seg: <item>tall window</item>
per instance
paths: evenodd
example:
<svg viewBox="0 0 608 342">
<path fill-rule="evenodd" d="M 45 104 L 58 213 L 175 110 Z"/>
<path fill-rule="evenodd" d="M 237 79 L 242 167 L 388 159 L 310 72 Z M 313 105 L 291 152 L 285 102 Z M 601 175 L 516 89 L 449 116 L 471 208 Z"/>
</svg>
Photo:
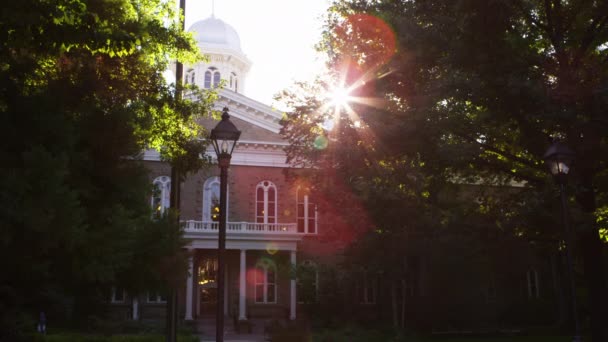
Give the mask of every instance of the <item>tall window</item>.
<svg viewBox="0 0 608 342">
<path fill-rule="evenodd" d="M 218 87 L 220 84 L 221 79 L 221 75 L 218 69 L 214 67 L 209 67 L 207 71 L 205 72 L 204 83 L 204 88 Z"/>
<path fill-rule="evenodd" d="M 157 291 L 152 291 L 154 292 L 148 292 L 147 297 L 147 302 L 150 303 L 166 303 L 167 299 L 167 297 L 163 294 Z"/>
<path fill-rule="evenodd" d="M 360 280 L 358 288 L 358 292 L 359 302 L 362 304 L 376 304 L 377 287 L 377 283 L 376 279 L 371 277 L 364 273 Z"/>
<path fill-rule="evenodd" d="M 194 84 L 195 84 L 195 72 L 192 72 L 191 79 L 191 83 Z"/>
<path fill-rule="evenodd" d="M 111 303 L 124 303 L 125 301 L 125 291 L 123 288 L 117 287 L 112 287 L 111 294 Z"/>
<path fill-rule="evenodd" d="M 527 278 L 528 292 L 528 297 L 531 298 L 539 298 L 540 293 L 539 292 L 539 286 L 538 273 L 535 269 L 531 269 L 526 274 Z"/>
<path fill-rule="evenodd" d="M 151 205 L 154 212 L 154 217 L 160 217 L 170 205 L 170 199 L 171 181 L 170 177 L 166 176 L 161 176 L 156 178 L 153 182 L 153 194 L 151 200 Z"/>
<path fill-rule="evenodd" d="M 272 182 L 268 181 L 262 181 L 257 185 L 256 190 L 256 222 L 265 224 L 272 223 L 277 223 L 277 219 L 276 215 L 277 209 L 277 195 L 276 186 Z"/>
<path fill-rule="evenodd" d="M 317 302 L 318 298 L 319 276 L 317 267 L 315 263 L 309 260 L 305 260 L 297 267 L 297 280 L 296 284 L 297 286 L 296 294 L 298 303 L 313 303 Z"/>
<path fill-rule="evenodd" d="M 271 261 L 263 260 L 258 262 L 255 269 L 255 303 L 276 303 L 276 295 L 277 291 L 276 280 L 276 267 Z"/>
<path fill-rule="evenodd" d="M 203 221 L 208 222 L 210 221 L 217 222 L 219 221 L 219 215 L 220 211 L 219 207 L 220 197 L 220 184 L 219 177 L 211 177 L 205 181 L 204 185 L 203 194 Z"/>
<path fill-rule="evenodd" d="M 237 73 L 232 72 L 230 76 L 230 88 L 234 90 L 236 92 L 238 92 L 238 78 L 236 74 Z"/>
<path fill-rule="evenodd" d="M 316 206 L 310 199 L 310 190 L 307 188 L 298 187 L 296 191 L 297 203 L 296 212 L 297 210 L 297 224 L 298 232 L 303 233 L 317 233 L 317 226 L 316 228 L 317 221 L 317 215 Z"/>
</svg>

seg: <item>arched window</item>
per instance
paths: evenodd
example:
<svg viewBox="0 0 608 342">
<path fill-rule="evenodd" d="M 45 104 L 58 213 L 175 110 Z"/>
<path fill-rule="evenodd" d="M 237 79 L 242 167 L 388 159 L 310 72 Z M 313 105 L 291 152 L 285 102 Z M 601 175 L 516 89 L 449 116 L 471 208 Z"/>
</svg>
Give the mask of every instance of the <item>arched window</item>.
<svg viewBox="0 0 608 342">
<path fill-rule="evenodd" d="M 267 304 L 272 303 L 276 303 L 277 286 L 276 285 L 276 267 L 272 261 L 264 259 L 256 263 L 254 280 L 255 284 L 255 302 Z"/>
<path fill-rule="evenodd" d="M 277 195 L 276 186 L 272 182 L 268 181 L 262 181 L 257 185 L 256 190 L 256 222 L 265 224 L 272 223 L 277 223 L 277 219 L 276 215 L 277 209 Z"/>
<path fill-rule="evenodd" d="M 230 88 L 237 92 L 238 88 L 238 78 L 236 74 L 237 73 L 232 72 L 230 76 Z"/>
<path fill-rule="evenodd" d="M 539 287 L 538 272 L 534 269 L 530 269 L 526 274 L 527 278 L 528 292 L 528 298 L 539 298 L 540 293 L 539 292 Z"/>
<path fill-rule="evenodd" d="M 205 72 L 204 83 L 204 88 L 207 89 L 211 88 L 212 71 L 208 70 Z"/>
<path fill-rule="evenodd" d="M 204 87 L 205 88 L 207 89 L 213 87 L 217 87 L 220 85 L 221 79 L 221 75 L 218 69 L 214 67 L 209 67 L 207 71 L 205 72 Z"/>
<path fill-rule="evenodd" d="M 215 222 L 219 221 L 219 217 L 220 187 L 220 182 L 219 177 L 211 177 L 206 180 L 204 184 L 203 195 L 203 221 L 208 222 L 212 221 Z"/>
<path fill-rule="evenodd" d="M 170 205 L 170 199 L 171 181 L 170 177 L 166 176 L 161 176 L 156 178 L 153 182 L 153 192 L 151 200 L 151 204 L 155 217 L 160 217 Z"/>
<path fill-rule="evenodd" d="M 191 79 L 191 83 L 194 84 L 195 84 L 195 72 L 192 72 Z"/>
<path fill-rule="evenodd" d="M 214 87 L 218 87 L 220 84 L 221 76 L 219 71 L 215 71 L 213 74 L 213 85 Z"/>
<path fill-rule="evenodd" d="M 317 233 L 317 209 L 315 204 L 311 201 L 310 194 L 310 188 L 298 187 L 296 190 L 297 204 L 296 208 L 297 220 L 297 231 L 300 233 Z"/>
</svg>

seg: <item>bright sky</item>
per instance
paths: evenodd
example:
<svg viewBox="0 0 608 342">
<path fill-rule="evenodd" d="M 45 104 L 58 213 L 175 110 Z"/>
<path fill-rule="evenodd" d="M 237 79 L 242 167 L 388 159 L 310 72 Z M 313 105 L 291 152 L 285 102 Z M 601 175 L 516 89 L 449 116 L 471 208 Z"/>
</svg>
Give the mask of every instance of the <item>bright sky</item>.
<svg viewBox="0 0 608 342">
<path fill-rule="evenodd" d="M 320 40 L 322 17 L 329 6 L 329 0 L 216 0 L 213 6 L 213 0 L 186 0 L 186 10 L 185 25 L 187 30 L 194 22 L 210 17 L 214 6 L 215 17 L 233 26 L 240 37 L 242 50 L 252 62 L 252 66 L 248 74 L 245 95 L 267 105 L 274 105 L 273 95 L 292 84 L 294 80 L 309 80 L 324 68 L 320 55 L 312 47 Z"/>
</svg>

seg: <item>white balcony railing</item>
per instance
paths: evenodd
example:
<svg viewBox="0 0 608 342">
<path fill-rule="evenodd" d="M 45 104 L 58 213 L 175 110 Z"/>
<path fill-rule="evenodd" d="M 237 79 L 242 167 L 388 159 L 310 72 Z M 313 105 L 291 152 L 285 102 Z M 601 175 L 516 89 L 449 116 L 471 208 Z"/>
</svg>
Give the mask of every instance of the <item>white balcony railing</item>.
<svg viewBox="0 0 608 342">
<path fill-rule="evenodd" d="M 267 223 L 269 224 L 250 222 L 227 222 L 226 231 L 227 234 L 234 233 L 250 233 L 254 234 L 265 233 L 275 234 L 292 233 L 298 233 L 296 223 Z M 216 233 L 219 228 L 219 222 L 187 220 L 189 221 L 182 221 L 185 232 L 203 232 Z"/>
</svg>

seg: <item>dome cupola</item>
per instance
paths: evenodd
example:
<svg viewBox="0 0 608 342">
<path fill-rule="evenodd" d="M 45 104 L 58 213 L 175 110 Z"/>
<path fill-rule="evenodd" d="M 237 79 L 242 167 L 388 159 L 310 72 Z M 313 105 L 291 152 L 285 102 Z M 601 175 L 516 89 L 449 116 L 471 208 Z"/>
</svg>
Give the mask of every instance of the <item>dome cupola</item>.
<svg viewBox="0 0 608 342">
<path fill-rule="evenodd" d="M 239 36 L 235 29 L 230 25 L 219 19 L 213 16 L 197 22 L 192 25 L 188 31 L 190 32 L 194 32 L 199 48 L 204 51 L 206 48 L 213 47 L 229 49 L 243 53 L 241 49 Z"/>
<path fill-rule="evenodd" d="M 188 30 L 193 33 L 194 37 L 201 52 L 209 57 L 208 62 L 201 62 L 191 66 L 186 69 L 185 82 L 197 84 L 200 88 L 209 88 L 217 86 L 224 80 L 224 89 L 228 89 L 236 92 L 243 93 L 245 86 L 246 76 L 251 66 L 251 62 L 246 56 L 241 48 L 240 38 L 236 30 L 230 25 L 213 15 L 206 19 L 195 22 Z"/>
</svg>

